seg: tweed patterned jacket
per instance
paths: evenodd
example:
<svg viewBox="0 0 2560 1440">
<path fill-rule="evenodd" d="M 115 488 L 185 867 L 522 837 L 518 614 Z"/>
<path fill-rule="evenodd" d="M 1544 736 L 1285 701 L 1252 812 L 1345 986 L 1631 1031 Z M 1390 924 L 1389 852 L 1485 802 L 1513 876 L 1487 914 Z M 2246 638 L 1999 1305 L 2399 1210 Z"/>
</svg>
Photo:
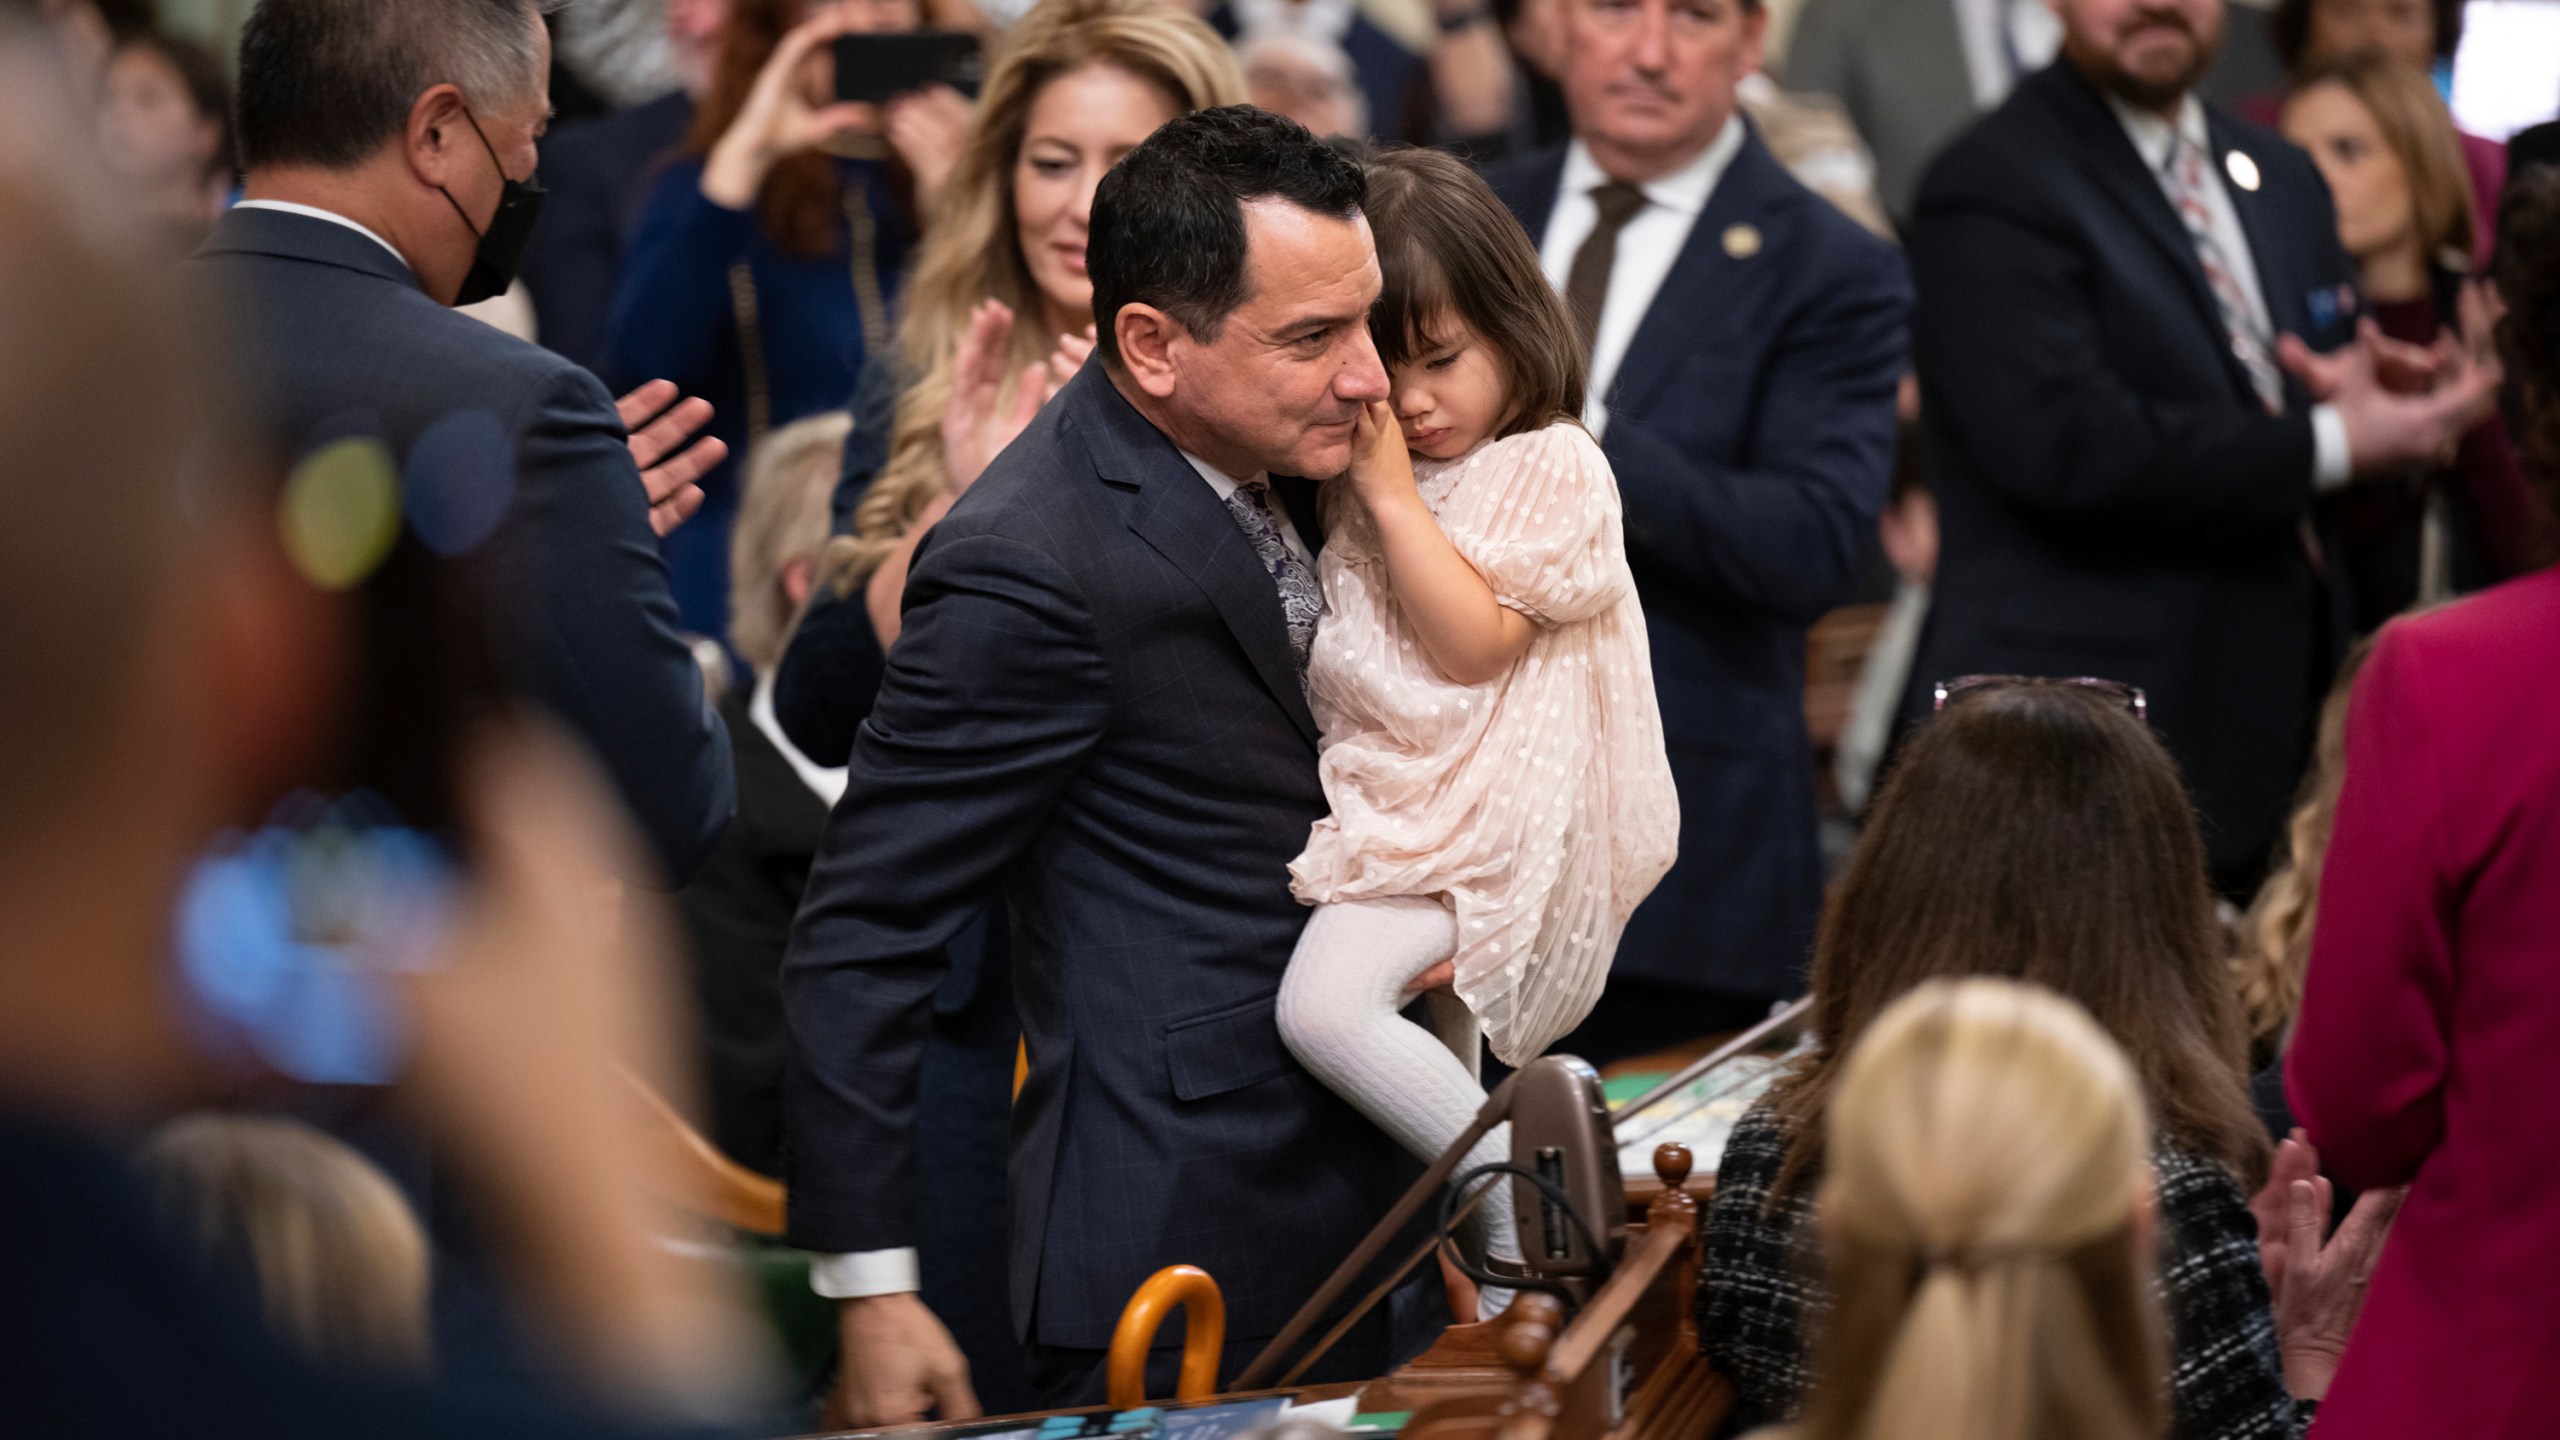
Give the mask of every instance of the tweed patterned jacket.
<svg viewBox="0 0 2560 1440">
<path fill-rule="evenodd" d="M 2295 1440 L 2307 1429 L 2314 1406 L 2292 1399 L 2285 1387 L 2270 1294 L 2258 1256 L 2255 1223 L 2238 1182 L 2219 1163 L 2163 1143 L 2153 1151 L 2161 1214 L 2161 1282 L 2172 1332 L 2173 1440 Z M 1765 1217 L 1762 1213 L 1791 1138 L 1783 1122 L 1765 1101 L 1737 1123 L 1723 1155 L 1705 1224 L 1703 1280 L 1698 1292 L 1699 1327 L 1706 1356 L 1736 1388 L 1735 1431 L 1793 1420 L 1813 1381 L 1806 1343 L 1824 1319 L 1830 1300 L 1821 1280 L 1812 1199 L 1818 1175 L 1805 1174 Z"/>
</svg>

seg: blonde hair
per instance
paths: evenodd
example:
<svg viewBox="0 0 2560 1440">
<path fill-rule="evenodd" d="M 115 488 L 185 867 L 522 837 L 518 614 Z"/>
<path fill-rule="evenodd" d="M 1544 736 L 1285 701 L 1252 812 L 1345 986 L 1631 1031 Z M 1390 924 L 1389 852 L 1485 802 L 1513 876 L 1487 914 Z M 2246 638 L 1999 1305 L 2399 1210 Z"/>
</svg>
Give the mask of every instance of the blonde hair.
<svg viewBox="0 0 2560 1440">
<path fill-rule="evenodd" d="M 2255 1065 L 2272 1063 L 2301 1004 L 2319 901 L 2322 870 L 2345 777 L 2345 724 L 2354 680 L 2373 649 L 2370 636 L 2350 650 L 2320 711 L 2313 761 L 2286 826 L 2284 857 L 2259 889 L 2240 928 L 2240 950 L 2232 962 L 2233 977 L 2250 1031 Z"/>
<path fill-rule="evenodd" d="M 315 1361 L 421 1372 L 429 1365 L 429 1250 L 418 1220 L 401 1193 L 379 1169 L 349 1146 L 301 1122 L 281 1118 L 204 1114 L 175 1119 L 152 1136 L 141 1155 L 166 1221 L 255 1282 L 269 1325 Z"/>
<path fill-rule="evenodd" d="M 2426 73 L 2381 51 L 2352 52 L 2313 64 L 2296 82 L 2292 93 L 2300 95 L 2321 84 L 2337 85 L 2358 100 L 2373 118 L 2383 140 L 2402 165 L 2410 188 L 2412 222 L 2424 257 L 2455 270 L 2469 270 L 2480 222 L 2468 169 L 2449 111 Z"/>
<path fill-rule="evenodd" d="M 2015 982 L 1982 977 L 1924 982 L 1885 1010 L 1851 1054 L 1829 1108 L 1829 1168 L 1817 1200 L 1836 1297 L 1801 1438 L 1833 1440 L 2144 1440 L 2164 1431 L 2164 1330 L 2136 1227 L 2137 1197 L 2147 1178 L 2150 1127 L 2133 1067 L 2084 1010 L 2052 992 Z"/>
<path fill-rule="evenodd" d="M 1184 112 L 1243 101 L 1243 79 L 1230 49 L 1202 20 L 1157 0 L 1043 0 L 1009 30 L 984 86 L 973 125 L 951 173 L 907 287 L 897 351 L 913 381 L 897 401 L 888 458 L 857 510 L 854 535 L 831 542 L 823 568 L 826 583 L 841 595 L 862 582 L 893 551 L 946 480 L 941 423 L 953 391 L 956 348 L 971 306 L 990 297 L 1007 305 L 1017 318 L 1005 372 L 1012 376 L 1049 355 L 1056 341 L 1038 321 L 1044 307 L 1016 237 L 1012 177 L 1033 102 L 1050 80 L 1093 64 L 1116 67 L 1156 86 Z"/>
<path fill-rule="evenodd" d="M 782 585 L 783 572 L 795 560 L 817 561 L 831 529 L 830 502 L 853 419 L 843 410 L 806 417 L 768 435 L 751 452 L 730 544 L 730 645 L 759 674 L 778 665 L 798 609 Z"/>
</svg>

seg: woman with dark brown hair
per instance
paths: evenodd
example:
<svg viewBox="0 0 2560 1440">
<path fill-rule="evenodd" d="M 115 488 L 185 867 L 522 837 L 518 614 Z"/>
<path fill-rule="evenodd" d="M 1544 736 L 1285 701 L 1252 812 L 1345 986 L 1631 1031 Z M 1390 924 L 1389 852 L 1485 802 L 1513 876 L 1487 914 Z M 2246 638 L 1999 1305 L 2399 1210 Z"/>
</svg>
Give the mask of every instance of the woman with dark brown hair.
<svg viewBox="0 0 2560 1440">
<path fill-rule="evenodd" d="M 885 350 L 895 330 L 892 309 L 908 252 L 969 122 L 968 102 L 939 86 L 876 107 L 835 102 L 832 43 L 840 35 L 914 30 L 928 18 L 921 0 L 734 0 L 711 85 L 680 157 L 659 175 L 635 217 L 609 325 L 609 380 L 669 379 L 716 407 L 710 432 L 728 443 L 731 460 L 702 479 L 705 502 L 690 524 L 662 542 L 684 626 L 710 636 L 726 633 L 727 553 L 742 465 L 763 435 L 797 419 L 842 406 L 866 355 Z"/>
<path fill-rule="evenodd" d="M 2184 1439 L 2298 1433 L 2356 1314 L 2356 1258 L 2379 1240 L 2381 1200 L 2365 1208 L 2320 1254 L 2316 1279 L 2290 1279 L 2281 1309 L 2273 1302 L 2248 1195 L 2268 1170 L 2268 1144 L 2247 1096 L 2246 1038 L 2212 906 L 2198 822 L 2174 763 L 2137 716 L 2138 694 L 2093 682 L 2003 680 L 1952 687 L 1942 713 L 1915 735 L 1882 789 L 1858 849 L 1831 896 L 1814 951 L 1814 1047 L 1737 1126 L 1722 1160 L 1707 1221 L 1699 1322 L 1707 1355 L 1735 1383 L 1745 1424 L 1785 1420 L 1801 1405 L 1810 1380 L 1804 1343 L 1830 1306 L 1811 1269 L 1825 1117 L 1842 1066 L 1857 1041 L 1894 1001 L 1928 980 L 1982 974 L 2037 983 L 2080 1003 L 2126 1054 L 2152 1111 L 2163 1246 L 2160 1270 L 2172 1323 L 2173 1433 Z"/>
</svg>

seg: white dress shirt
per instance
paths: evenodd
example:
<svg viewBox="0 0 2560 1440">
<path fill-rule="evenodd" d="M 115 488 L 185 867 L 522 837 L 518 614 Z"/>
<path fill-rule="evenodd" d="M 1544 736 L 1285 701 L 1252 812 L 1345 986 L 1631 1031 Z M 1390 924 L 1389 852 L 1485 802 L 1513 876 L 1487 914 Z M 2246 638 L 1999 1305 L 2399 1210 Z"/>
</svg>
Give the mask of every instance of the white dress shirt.
<svg viewBox="0 0 2560 1440">
<path fill-rule="evenodd" d="M 2061 20 L 2043 0 L 1952 0 L 1959 36 L 1976 106 L 1987 111 L 2001 103 L 2024 75 L 2044 68 L 2058 51 L 2062 35 Z"/>
<path fill-rule="evenodd" d="M 1294 555 L 1314 571 L 1314 557 L 1298 532 L 1285 505 L 1281 504 L 1275 492 L 1271 498 L 1270 510 L 1277 519 L 1282 540 Z M 1201 458 L 1183 450 L 1183 456 L 1210 486 L 1223 505 L 1243 482 L 1226 475 Z M 1268 480 L 1266 473 L 1253 477 L 1267 486 Z"/>
<path fill-rule="evenodd" d="M 409 262 L 384 238 L 359 222 L 332 211 L 293 202 L 263 199 L 244 199 L 234 204 L 233 209 L 266 210 L 298 215 L 335 224 L 354 231 L 377 244 L 407 267 Z"/>
<path fill-rule="evenodd" d="M 1605 399 L 1628 347 L 1725 170 L 1742 145 L 1746 129 L 1738 112 L 1698 157 L 1677 172 L 1640 185 L 1647 204 L 1619 230 L 1607 293 L 1596 328 L 1584 421 L 1594 436 L 1604 433 L 1607 417 Z M 1556 199 L 1540 246 L 1541 266 L 1550 283 L 1561 293 L 1577 251 L 1598 223 L 1591 191 L 1610 179 L 1578 137 L 1567 149 Z"/>
<path fill-rule="evenodd" d="M 829 1299 L 845 1299 L 914 1291 L 920 1288 L 920 1269 L 916 1251 L 910 1247 L 877 1251 L 830 1254 L 813 1257 L 810 1278 L 814 1292 Z M 780 733 L 778 725 L 766 726 L 771 711 L 770 680 L 760 678 L 751 714 L 814 789 L 817 785 L 803 765 L 814 769 Z M 1224 504 L 1242 483 L 1186 451 L 1182 454 Z M 1314 559 L 1286 510 L 1274 497 L 1271 507 L 1284 543 L 1313 571 Z M 837 795 L 842 793 L 845 771 L 831 771 Z"/>
<path fill-rule="evenodd" d="M 2141 159 L 2160 186 L 2174 213 L 2180 205 L 2175 187 L 2166 172 L 2174 141 L 2182 139 L 2205 153 L 2205 196 L 2208 232 L 2227 263 L 2261 334 L 2275 334 L 2248 235 L 2225 185 L 2224 169 L 2229 158 L 2214 151 L 2202 103 L 2191 93 L 2182 100 L 2175 125 L 2155 113 L 2136 109 L 2110 96 L 2108 100 Z M 2351 478 L 2351 460 L 2343 418 L 2333 404 L 2319 403 L 2310 412 L 2315 443 L 2314 484 L 2322 492 L 2344 486 Z"/>
</svg>

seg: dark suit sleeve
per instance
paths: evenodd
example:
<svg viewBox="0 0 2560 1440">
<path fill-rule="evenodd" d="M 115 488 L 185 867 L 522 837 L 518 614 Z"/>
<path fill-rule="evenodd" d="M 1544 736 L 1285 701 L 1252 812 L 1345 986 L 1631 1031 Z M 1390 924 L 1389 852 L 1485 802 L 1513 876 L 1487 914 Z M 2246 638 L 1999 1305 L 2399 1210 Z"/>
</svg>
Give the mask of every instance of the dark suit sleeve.
<svg viewBox="0 0 2560 1440">
<path fill-rule="evenodd" d="M 884 674 L 884 656 L 860 587 L 841 596 L 821 587 L 797 625 L 775 676 L 774 705 L 777 719 L 795 746 L 816 763 L 833 766 L 846 763 L 857 729 L 870 710 Z M 872 480 L 886 465 L 898 391 L 895 367 L 880 356 L 867 356 L 848 406 L 853 419 L 831 505 L 835 533 L 853 534 L 855 513 Z"/>
<path fill-rule="evenodd" d="M 678 630 L 677 611 L 650 523 L 645 487 L 630 458 L 624 426 L 598 380 L 583 370 L 563 366 L 528 406 L 519 430 L 520 504 L 541 549 L 534 594 L 541 618 L 539 693 L 589 745 L 652 846 L 669 884 L 689 879 L 735 808 L 734 772 L 726 729 L 705 703 L 702 675 Z"/>
<path fill-rule="evenodd" d="M 1656 426 L 1614 412 L 1603 442 L 1623 496 L 1628 552 L 1641 568 L 1671 577 L 1713 603 L 1807 623 L 1852 597 L 1889 487 L 1896 435 L 1895 391 L 1906 363 L 1910 289 L 1898 257 L 1878 244 L 1872 264 L 1820 286 L 1816 298 L 1795 314 L 1771 358 L 1754 420 L 1748 464 L 1716 464 Z M 1728 397 L 1699 396 L 1692 403 L 1725 403 Z"/>
<path fill-rule="evenodd" d="M 2112 365 L 2089 304 L 2084 247 L 2033 213 L 2034 199 L 1994 193 L 1988 180 L 1948 177 L 1944 163 L 1923 198 L 1911 239 L 1911 257 L 1920 297 L 1913 333 L 1926 404 L 1937 408 L 1991 487 L 2012 504 L 2050 517 L 2092 526 L 2123 525 L 2209 535 L 2219 526 L 2258 532 L 2295 525 L 2311 495 L 2315 443 L 2308 415 L 2268 416 L 2228 401 L 2184 402 L 2148 396 L 2127 384 Z M 2162 294 L 2162 304 L 2185 304 L 2185 295 Z"/>
<path fill-rule="evenodd" d="M 914 1116 L 918 1066 L 948 941 L 976 914 L 1000 873 L 1030 844 L 1105 731 L 1109 681 L 1090 614 L 1069 578 L 1048 556 L 1016 541 L 980 535 L 928 542 L 909 580 L 903 628 L 877 701 L 853 748 L 847 792 L 830 818 L 783 968 L 784 1001 L 792 1051 L 786 1104 L 790 1139 L 789 1243 L 824 1253 L 909 1247 L 916 1242 Z"/>
</svg>

